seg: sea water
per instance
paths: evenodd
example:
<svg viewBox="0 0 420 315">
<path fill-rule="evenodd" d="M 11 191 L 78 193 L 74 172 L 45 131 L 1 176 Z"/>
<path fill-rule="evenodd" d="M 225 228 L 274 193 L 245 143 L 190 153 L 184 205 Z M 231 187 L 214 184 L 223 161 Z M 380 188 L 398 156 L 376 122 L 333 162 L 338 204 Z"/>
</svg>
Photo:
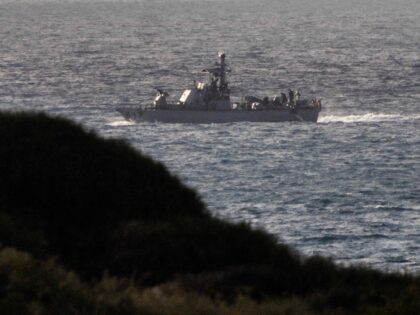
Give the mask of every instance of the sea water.
<svg viewBox="0 0 420 315">
<path fill-rule="evenodd" d="M 343 264 L 362 264 L 385 270 L 420 272 L 420 2 L 409 0 L 263 0 L 83 1 L 48 0 L 0 1 L 0 109 L 41 111 L 70 118 L 106 137 L 122 138 L 142 152 L 162 162 L 188 185 L 197 190 L 214 215 L 233 221 L 244 221 L 275 234 L 279 240 L 293 246 L 305 254 L 321 254 Z M 114 108 L 150 104 L 154 95 L 153 86 L 166 88 L 174 101 L 195 80 L 203 79 L 200 70 L 216 61 L 218 51 L 225 51 L 232 71 L 229 76 L 233 94 L 239 99 L 244 94 L 275 96 L 290 89 L 300 89 L 302 95 L 322 97 L 324 107 L 318 123 L 240 123 L 205 125 L 144 123 L 136 124 L 124 121 Z"/>
</svg>

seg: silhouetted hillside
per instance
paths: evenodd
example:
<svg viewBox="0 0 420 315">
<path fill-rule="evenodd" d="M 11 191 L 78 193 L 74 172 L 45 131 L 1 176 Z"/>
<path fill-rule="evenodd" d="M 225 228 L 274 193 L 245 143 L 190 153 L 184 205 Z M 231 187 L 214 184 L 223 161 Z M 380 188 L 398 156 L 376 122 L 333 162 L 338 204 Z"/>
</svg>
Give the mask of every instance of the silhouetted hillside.
<svg viewBox="0 0 420 315">
<path fill-rule="evenodd" d="M 3 244 L 29 251 L 40 257 L 57 256 L 62 263 L 88 277 L 100 277 L 106 271 L 118 275 L 147 274 L 162 278 L 171 277 L 174 273 L 212 270 L 231 265 L 267 261 L 276 249 L 275 240 L 267 234 L 251 231 L 246 225 L 234 225 L 212 218 L 195 192 L 185 186 L 162 165 L 143 156 L 121 141 L 101 139 L 94 134 L 84 131 L 73 123 L 63 119 L 52 119 L 42 114 L 1 114 L 0 119 L 1 176 L 0 183 L 2 193 L 0 201 L 3 230 Z"/>
<path fill-rule="evenodd" d="M 280 314 L 287 311 L 291 314 L 415 314 L 420 308 L 420 280 L 413 276 L 382 273 L 363 268 L 342 268 L 320 257 L 303 258 L 265 232 L 253 230 L 245 224 L 233 224 L 212 217 L 196 193 L 168 172 L 164 166 L 139 153 L 120 140 L 105 140 L 65 119 L 50 118 L 43 114 L 11 114 L 1 113 L 0 121 L 0 313 L 16 313 L 22 306 L 22 312 L 31 314 L 56 313 L 61 308 L 62 314 L 177 314 L 177 306 L 185 309 L 182 314 L 240 314 L 240 302 L 250 309 L 249 314 L 261 314 L 271 309 Z M 140 288 L 154 285 L 168 294 L 155 294 L 153 290 Z M 191 309 L 194 300 L 201 301 L 199 313 Z M 158 310 L 153 307 L 152 299 L 168 307 Z M 258 307 L 255 301 L 264 301 Z"/>
</svg>

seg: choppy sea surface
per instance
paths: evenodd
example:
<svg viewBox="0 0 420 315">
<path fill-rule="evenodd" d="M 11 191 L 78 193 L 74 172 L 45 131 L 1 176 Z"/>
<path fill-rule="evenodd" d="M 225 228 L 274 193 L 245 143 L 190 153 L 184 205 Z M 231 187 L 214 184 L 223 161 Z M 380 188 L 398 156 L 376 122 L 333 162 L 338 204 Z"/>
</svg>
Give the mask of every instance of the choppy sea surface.
<svg viewBox="0 0 420 315">
<path fill-rule="evenodd" d="M 306 254 L 321 254 L 344 264 L 362 264 L 385 270 L 420 272 L 420 2 L 412 0 L 313 0 L 153 1 L 76 1 L 52 0 L 0 1 L 0 110 L 36 110 L 70 118 L 106 137 L 123 138 L 139 150 L 164 163 L 187 184 L 197 189 L 214 215 L 234 221 L 245 221 L 269 231 Z M 259 95 L 275 95 L 290 88 L 299 88 L 304 96 L 316 95 L 322 98 L 324 107 L 318 123 L 239 123 L 210 125 L 135 123 L 125 122 L 114 109 L 118 106 L 133 106 L 150 103 L 154 95 L 153 86 L 166 87 L 174 100 L 195 79 L 201 79 L 200 69 L 214 62 L 219 50 L 225 51 L 232 70 L 230 82 L 239 98 L 242 91 Z"/>
</svg>

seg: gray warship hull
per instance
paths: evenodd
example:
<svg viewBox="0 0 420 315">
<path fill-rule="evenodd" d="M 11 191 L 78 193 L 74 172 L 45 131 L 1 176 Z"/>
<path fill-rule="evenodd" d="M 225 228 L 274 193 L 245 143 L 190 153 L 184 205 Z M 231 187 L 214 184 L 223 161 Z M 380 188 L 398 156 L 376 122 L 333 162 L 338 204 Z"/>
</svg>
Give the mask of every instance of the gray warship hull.
<svg viewBox="0 0 420 315">
<path fill-rule="evenodd" d="M 294 121 L 317 122 L 320 109 L 316 108 L 300 109 L 294 111 L 288 110 L 267 109 L 261 110 L 225 110 L 221 111 L 213 110 L 165 109 L 148 109 L 146 110 L 130 108 L 118 108 L 117 110 L 122 114 L 125 119 L 137 122 L 151 122 L 174 123 L 201 123 L 205 124 L 218 123 L 243 122 L 281 122 Z"/>
</svg>

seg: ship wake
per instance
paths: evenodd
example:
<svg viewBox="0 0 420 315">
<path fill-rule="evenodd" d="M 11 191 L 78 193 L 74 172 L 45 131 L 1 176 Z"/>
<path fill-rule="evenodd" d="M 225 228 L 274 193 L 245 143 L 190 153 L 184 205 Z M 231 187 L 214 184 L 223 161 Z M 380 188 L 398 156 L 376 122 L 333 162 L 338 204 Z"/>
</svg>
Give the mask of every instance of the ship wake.
<svg viewBox="0 0 420 315">
<path fill-rule="evenodd" d="M 123 119 L 115 119 L 111 120 L 106 124 L 109 126 L 115 127 L 122 126 L 134 125 L 135 124 L 134 122 Z"/>
<path fill-rule="evenodd" d="M 420 120 L 420 115 L 396 114 L 374 113 L 364 113 L 366 114 L 344 115 L 330 115 L 320 116 L 317 123 L 334 123 L 338 122 L 343 123 L 349 123 L 378 122 L 395 121 Z"/>
</svg>

